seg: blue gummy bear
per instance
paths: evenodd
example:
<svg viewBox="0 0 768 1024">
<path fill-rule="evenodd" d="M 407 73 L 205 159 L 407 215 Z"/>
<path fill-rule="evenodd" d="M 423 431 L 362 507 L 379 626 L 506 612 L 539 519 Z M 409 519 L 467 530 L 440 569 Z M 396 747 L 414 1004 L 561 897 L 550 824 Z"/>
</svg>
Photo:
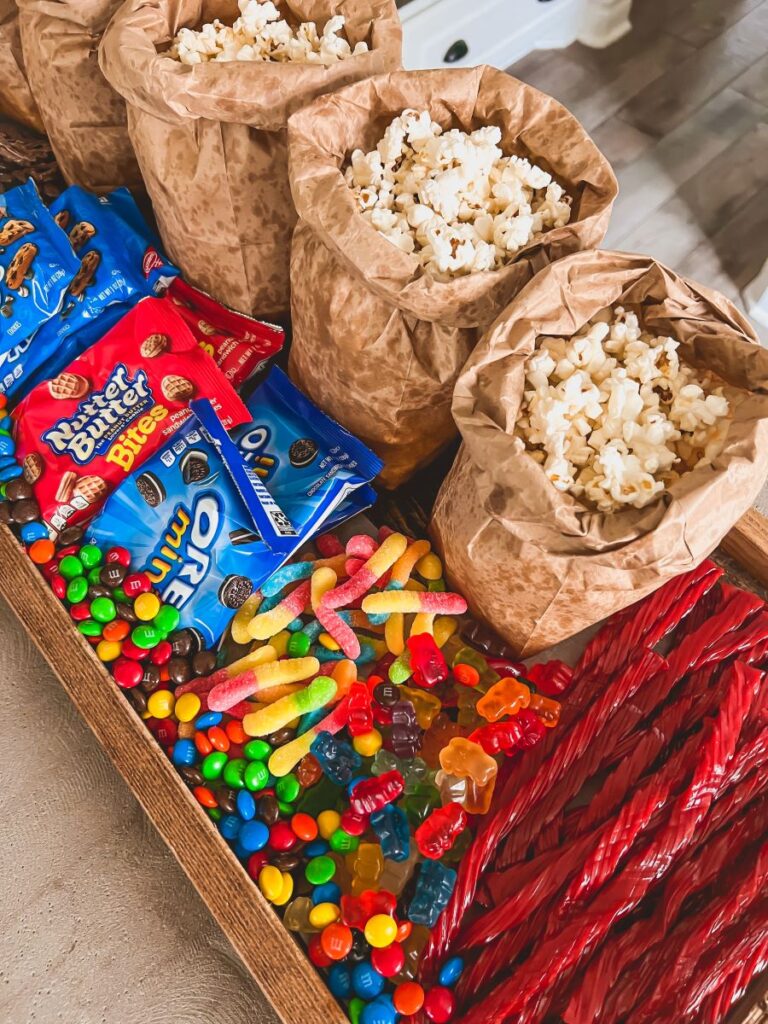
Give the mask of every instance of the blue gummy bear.
<svg viewBox="0 0 768 1024">
<path fill-rule="evenodd" d="M 362 759 L 349 743 L 337 740 L 330 732 L 321 731 L 311 744 L 310 751 L 317 759 L 327 777 L 338 785 L 345 785 L 352 777 L 355 771 L 361 767 Z"/>
<path fill-rule="evenodd" d="M 424 861 L 417 880 L 415 892 L 408 911 L 408 919 L 417 924 L 432 928 L 447 905 L 453 892 L 457 876 L 455 871 L 436 861 Z"/>
<path fill-rule="evenodd" d="M 380 842 L 384 858 L 398 862 L 407 860 L 410 854 L 410 828 L 406 814 L 401 808 L 389 804 L 370 816 L 370 824 Z"/>
</svg>

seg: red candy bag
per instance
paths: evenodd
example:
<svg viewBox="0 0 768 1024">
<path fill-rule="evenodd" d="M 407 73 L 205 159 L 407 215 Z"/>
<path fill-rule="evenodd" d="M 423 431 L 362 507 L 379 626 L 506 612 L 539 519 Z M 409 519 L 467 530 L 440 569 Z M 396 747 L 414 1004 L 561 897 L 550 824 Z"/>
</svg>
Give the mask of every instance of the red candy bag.
<svg viewBox="0 0 768 1024">
<path fill-rule="evenodd" d="M 250 317 L 225 307 L 205 293 L 193 287 L 179 277 L 171 285 L 168 294 L 199 343 L 211 356 L 236 389 L 263 368 L 267 361 L 282 349 L 284 342 L 284 332 L 282 328 Z"/>
<path fill-rule="evenodd" d="M 161 446 L 190 414 L 188 402 L 195 397 L 209 397 L 226 429 L 250 420 L 250 414 L 210 356 L 203 351 L 175 307 L 166 299 L 145 298 L 121 319 L 103 338 L 70 364 L 65 372 L 36 386 L 15 410 L 17 455 L 23 463 L 25 477 L 33 485 L 43 520 L 56 532 L 90 518 L 101 506 L 109 493 Z"/>
</svg>

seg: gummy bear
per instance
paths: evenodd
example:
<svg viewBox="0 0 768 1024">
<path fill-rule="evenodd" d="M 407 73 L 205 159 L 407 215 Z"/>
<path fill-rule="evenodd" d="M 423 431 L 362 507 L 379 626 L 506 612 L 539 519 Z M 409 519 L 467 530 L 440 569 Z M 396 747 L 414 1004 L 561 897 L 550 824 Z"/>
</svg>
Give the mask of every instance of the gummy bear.
<svg viewBox="0 0 768 1024">
<path fill-rule="evenodd" d="M 350 688 L 348 696 L 347 723 L 348 732 L 354 737 L 369 733 L 374 727 L 374 718 L 370 695 L 367 687 L 363 683 L 355 682 Z"/>
<path fill-rule="evenodd" d="M 439 752 L 448 744 L 451 739 L 457 736 L 466 736 L 469 730 L 450 719 L 444 712 L 435 717 L 430 728 L 426 731 L 422 740 L 421 756 L 431 768 L 439 768 Z"/>
<path fill-rule="evenodd" d="M 462 737 L 454 737 L 440 753 L 440 763 L 444 772 L 467 780 L 466 796 L 463 802 L 464 809 L 469 813 L 482 814 L 487 812 L 491 801 L 498 771 L 498 764 L 478 744 Z"/>
<path fill-rule="evenodd" d="M 517 714 L 516 719 L 523 729 L 523 735 L 520 746 L 524 749 L 528 749 L 536 745 L 544 736 L 546 732 L 546 727 L 536 714 L 528 709 L 524 709 Z"/>
<path fill-rule="evenodd" d="M 427 818 L 416 831 L 415 837 L 420 853 L 425 857 L 436 860 L 441 858 L 453 845 L 460 834 L 467 827 L 467 814 L 461 806 L 455 803 L 450 803 L 443 807 L 433 810 Z"/>
<path fill-rule="evenodd" d="M 393 770 L 380 776 L 364 779 L 355 785 L 350 796 L 350 807 L 354 813 L 362 815 L 369 815 L 397 799 L 402 795 L 404 788 L 404 780 L 400 772 Z"/>
<path fill-rule="evenodd" d="M 401 686 L 399 689 L 401 698 L 409 701 L 413 704 L 418 724 L 421 729 L 428 729 L 441 710 L 442 704 L 439 698 L 433 694 L 406 686 Z"/>
<path fill-rule="evenodd" d="M 346 893 L 340 899 L 341 920 L 350 927 L 362 930 L 369 918 L 377 914 L 385 914 L 394 915 L 397 904 L 397 897 L 388 890 L 382 888 L 377 891 L 365 890 L 355 897 Z"/>
<path fill-rule="evenodd" d="M 409 936 L 405 938 L 401 944 L 405 957 L 405 963 L 393 980 L 398 984 L 403 981 L 412 980 L 417 977 L 423 951 L 430 936 L 430 932 L 427 927 L 415 924 Z"/>
<path fill-rule="evenodd" d="M 418 724 L 414 707 L 410 701 L 399 701 L 392 707 L 392 725 L 388 745 L 397 756 L 403 759 L 412 759 L 420 748 L 421 732 Z"/>
<path fill-rule="evenodd" d="M 455 885 L 457 876 L 456 871 L 436 861 L 428 860 L 423 863 L 417 880 L 415 892 L 408 910 L 407 918 L 414 923 L 424 925 L 429 928 L 433 928 L 449 901 Z"/>
<path fill-rule="evenodd" d="M 524 730 L 517 717 L 500 722 L 487 724 L 471 733 L 468 738 L 472 741 L 478 743 L 486 753 L 492 756 L 501 753 L 512 755 L 521 744 L 524 734 Z"/>
<path fill-rule="evenodd" d="M 357 896 L 366 890 L 377 890 L 384 865 L 384 858 L 382 848 L 378 843 L 361 843 L 357 850 L 348 857 L 348 865 L 352 876 L 351 887 L 352 894 Z"/>
<path fill-rule="evenodd" d="M 430 770 L 422 758 L 416 757 L 410 760 L 401 759 L 392 752 L 382 748 L 376 754 L 370 769 L 373 775 L 381 775 L 389 771 L 396 770 L 400 772 L 403 777 L 405 787 L 404 792 L 406 797 L 412 789 L 427 780 Z"/>
<path fill-rule="evenodd" d="M 419 786 L 415 786 L 412 791 L 402 802 L 409 821 L 415 829 L 429 814 L 432 809 L 441 803 L 440 793 L 434 785 L 427 783 Z"/>
<path fill-rule="evenodd" d="M 312 742 L 310 749 L 311 753 L 316 757 L 326 775 L 338 785 L 344 785 L 350 781 L 355 771 L 361 767 L 362 759 L 352 746 L 325 731 L 321 731 Z"/>
<path fill-rule="evenodd" d="M 284 914 L 283 922 L 286 928 L 290 931 L 305 933 L 305 934 L 317 932 L 319 930 L 309 922 L 309 914 L 313 907 L 312 900 L 306 896 L 299 896 L 289 903 Z"/>
<path fill-rule="evenodd" d="M 559 660 L 554 659 L 547 662 L 535 665 L 525 673 L 527 677 L 541 693 L 548 697 L 556 698 L 565 693 L 573 681 L 573 669 L 565 663 Z"/>
<path fill-rule="evenodd" d="M 396 861 L 402 861 L 407 860 L 410 854 L 410 831 L 407 818 L 403 810 L 391 804 L 388 804 L 371 815 L 370 824 L 380 843 L 382 852 L 385 858 Z"/>
<path fill-rule="evenodd" d="M 530 698 L 529 709 L 536 714 L 547 728 L 552 728 L 556 727 L 559 721 L 561 709 L 560 703 L 556 701 L 537 693 L 532 693 Z"/>
<path fill-rule="evenodd" d="M 427 689 L 431 689 L 438 684 L 444 682 L 448 676 L 448 667 L 444 657 L 431 634 L 424 633 L 408 637 L 407 644 L 411 657 L 412 678 L 416 685 Z"/>
<path fill-rule="evenodd" d="M 495 722 L 504 717 L 517 714 L 519 710 L 528 707 L 531 699 L 531 690 L 518 680 L 511 677 L 506 677 L 494 684 L 477 702 L 477 711 L 482 717 L 491 722 Z"/>
<path fill-rule="evenodd" d="M 309 788 L 318 782 L 323 774 L 322 768 L 313 754 L 309 753 L 302 758 L 297 767 L 295 773 L 300 785 L 305 788 Z"/>
</svg>

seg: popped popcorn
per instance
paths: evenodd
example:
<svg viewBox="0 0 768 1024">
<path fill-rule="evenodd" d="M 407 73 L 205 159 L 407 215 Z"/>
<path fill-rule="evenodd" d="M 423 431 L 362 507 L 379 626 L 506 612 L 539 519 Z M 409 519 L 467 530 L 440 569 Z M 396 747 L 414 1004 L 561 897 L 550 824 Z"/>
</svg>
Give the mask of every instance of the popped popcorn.
<svg viewBox="0 0 768 1024">
<path fill-rule="evenodd" d="M 687 471 L 711 464 L 724 447 L 730 416 L 729 402 L 713 376 L 680 363 L 677 340 L 643 332 L 636 314 L 618 307 L 602 311 L 571 338 L 544 337 L 527 361 L 524 397 L 515 431 L 556 488 L 594 505 L 602 513 L 628 506 L 641 509 L 659 497 L 669 485 Z"/>
<path fill-rule="evenodd" d="M 445 131 L 432 121 L 428 112 L 408 109 L 390 123 L 374 151 L 354 150 L 344 176 L 354 194 L 361 214 L 391 243 L 415 255 L 426 272 L 443 281 L 477 272 L 497 269 L 513 260 L 518 253 L 541 233 L 568 223 L 571 215 L 571 199 L 549 173 L 521 156 L 505 156 L 500 148 L 501 130 L 494 126 L 481 127 L 469 134 L 457 129 Z M 382 210 L 392 211 L 390 219 L 376 216 Z"/>
<path fill-rule="evenodd" d="M 345 23 L 344 16 L 337 15 L 330 18 L 320 34 L 314 22 L 301 22 L 295 32 L 271 0 L 261 3 L 256 0 L 238 0 L 240 16 L 231 27 L 216 19 L 197 30 L 181 27 L 166 55 L 188 65 L 237 60 L 315 63 L 328 65 L 368 51 L 368 45 L 363 41 L 357 43 L 353 49 L 341 33 Z"/>
</svg>

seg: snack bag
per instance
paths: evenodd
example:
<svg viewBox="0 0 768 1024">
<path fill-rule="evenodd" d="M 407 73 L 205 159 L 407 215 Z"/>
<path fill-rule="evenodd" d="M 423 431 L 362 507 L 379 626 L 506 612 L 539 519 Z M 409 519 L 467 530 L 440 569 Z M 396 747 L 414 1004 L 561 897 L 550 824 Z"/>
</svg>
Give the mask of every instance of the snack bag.
<svg viewBox="0 0 768 1024">
<path fill-rule="evenodd" d="M 119 189 L 106 196 L 97 196 L 74 185 L 61 194 L 49 207 L 55 221 L 67 233 L 71 245 L 80 260 L 80 268 L 69 286 L 61 312 L 43 325 L 31 339 L 27 339 L 0 356 L 0 392 L 15 400 L 19 399 L 44 377 L 53 377 L 73 359 L 101 337 L 142 297 L 163 292 L 179 272 L 162 255 L 160 242 L 147 224 L 128 190 Z"/>
<path fill-rule="evenodd" d="M 364 473 L 372 477 L 378 470 L 377 460 L 303 399 L 302 411 L 311 417 L 305 422 L 296 413 L 290 436 L 304 445 L 319 444 L 316 457 L 296 470 L 286 457 L 285 470 L 274 453 L 288 449 L 275 447 L 282 429 L 287 425 L 280 395 L 284 385 L 293 399 L 295 390 L 280 371 L 274 371 L 260 389 L 258 420 L 237 430 L 245 442 L 239 448 L 230 439 L 209 402 L 203 400 L 192 403 L 194 415 L 169 442 L 113 493 L 88 534 L 94 543 L 111 545 L 130 532 L 133 558 L 157 586 L 164 601 L 175 605 L 181 613 L 181 626 L 196 628 L 212 646 L 227 627 L 233 612 L 321 526 L 327 527 L 343 495 L 364 486 Z M 262 482 L 271 475 L 269 491 Z M 293 430 L 297 422 L 301 425 L 300 436 Z"/>
<path fill-rule="evenodd" d="M 487 622 L 523 659 L 557 643 L 645 596 L 675 576 L 692 571 L 716 547 L 733 524 L 751 507 L 768 473 L 768 356 L 745 316 L 724 296 L 682 277 L 647 256 L 599 250 L 567 256 L 538 274 L 490 328 L 459 375 L 451 408 L 464 442 L 435 502 L 429 530 L 449 579 L 458 582 L 474 616 Z M 675 465 L 681 472 L 652 503 L 605 512 L 553 484 L 538 453 L 516 431 L 528 382 L 528 361 L 543 339 L 570 339 L 597 315 L 619 306 L 638 315 L 643 331 L 679 342 L 679 363 L 716 374 L 722 381 L 730 408 L 722 450 L 710 461 L 702 459 L 692 468 Z M 588 394 L 582 374 L 590 363 L 601 365 L 593 341 L 585 344 L 583 361 L 579 369 L 564 358 L 563 396 L 571 380 Z M 629 439 L 638 415 L 615 389 L 610 402 Z M 692 385 L 687 395 L 679 395 L 680 408 L 701 402 L 701 389 Z M 551 403 L 552 421 L 569 414 L 567 397 Z M 641 349 L 635 348 L 638 367 L 642 362 Z M 664 418 L 653 414 L 654 429 Z"/>
<path fill-rule="evenodd" d="M 62 306 L 66 290 L 79 270 L 79 263 L 67 238 L 42 201 L 34 183 L 31 179 L 26 183 L 0 195 L 0 352 L 4 352 L 31 336 L 37 328 L 55 314 Z"/>
<path fill-rule="evenodd" d="M 608 163 L 576 119 L 555 100 L 495 68 L 483 67 L 394 72 L 355 83 L 306 105 L 291 116 L 288 127 L 289 166 L 292 194 L 299 217 L 291 245 L 292 338 L 288 373 L 298 386 L 383 458 L 382 486 L 395 488 L 428 463 L 457 435 L 450 403 L 456 379 L 483 332 L 541 267 L 573 252 L 601 244 L 618 186 Z M 442 281 L 428 274 L 415 255 L 396 247 L 365 219 L 344 174 L 355 150 L 370 151 L 381 141 L 383 129 L 408 108 L 426 111 L 443 129 L 470 132 L 490 126 L 500 129 L 503 154 L 525 157 L 549 172 L 572 199 L 570 222 L 537 235 L 503 267 Z M 448 200 L 455 197 L 448 170 L 439 192 Z"/>
<path fill-rule="evenodd" d="M 42 121 L 27 80 L 21 48 L 18 20 L 18 10 L 16 0 L 0 0 L 0 115 L 22 123 L 39 132 L 43 131 Z"/>
<path fill-rule="evenodd" d="M 107 192 L 119 186 L 127 186 L 135 190 L 142 187 L 141 177 L 126 130 L 126 114 L 124 102 L 110 86 L 99 69 L 97 52 L 100 36 L 123 0 L 16 0 L 26 76 L 63 176 L 68 184 L 76 183 L 95 191 Z"/>
<path fill-rule="evenodd" d="M 230 309 L 180 278 L 175 278 L 169 290 L 169 295 L 200 344 L 211 356 L 233 386 L 237 389 L 264 368 L 268 360 L 282 349 L 286 333 L 282 328 L 247 316 Z"/>
<path fill-rule="evenodd" d="M 227 428 L 248 420 L 247 410 L 212 360 L 200 347 L 173 306 L 165 300 L 148 298 L 139 303 L 98 342 L 70 364 L 66 371 L 36 386 L 15 411 L 17 456 L 23 463 L 25 476 L 34 486 L 43 519 L 54 531 L 87 520 L 99 509 L 110 492 L 154 453 L 189 415 L 189 400 L 203 395 L 211 399 Z"/>
<path fill-rule="evenodd" d="M 364 444 L 327 416 L 295 386 L 281 369 L 274 367 L 264 382 L 256 388 L 246 404 L 252 418 L 251 422 L 232 431 L 232 437 L 244 460 L 264 482 L 291 520 L 306 537 L 321 528 L 328 529 L 376 502 L 376 492 L 367 484 L 381 471 L 381 462 Z M 322 508 L 315 507 L 314 502 L 319 495 L 324 503 Z"/>
<path fill-rule="evenodd" d="M 101 40 L 98 60 L 109 83 L 126 100 L 129 133 L 167 251 L 189 281 L 240 312 L 273 318 L 287 314 L 289 303 L 289 264 L 292 230 L 297 219 L 288 182 L 286 123 L 292 112 L 320 94 L 331 93 L 340 86 L 401 65 L 401 28 L 394 0 L 285 0 L 279 6 L 281 15 L 294 24 L 315 20 L 321 28 L 335 15 L 345 17 L 344 32 L 351 46 L 366 41 L 369 51 L 330 64 L 241 60 L 185 65 L 167 55 L 169 44 L 181 27 L 198 27 L 216 17 L 231 25 L 239 14 L 235 0 L 130 0 L 120 3 Z"/>
</svg>

